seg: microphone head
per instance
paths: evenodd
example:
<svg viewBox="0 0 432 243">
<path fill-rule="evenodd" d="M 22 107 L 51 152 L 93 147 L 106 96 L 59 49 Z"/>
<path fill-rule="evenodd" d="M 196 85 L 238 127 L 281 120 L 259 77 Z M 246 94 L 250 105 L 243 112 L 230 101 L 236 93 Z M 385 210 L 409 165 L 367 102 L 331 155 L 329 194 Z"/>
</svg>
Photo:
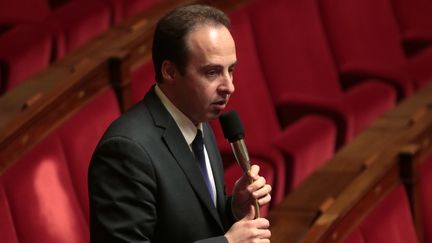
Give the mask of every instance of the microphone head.
<svg viewBox="0 0 432 243">
<path fill-rule="evenodd" d="M 220 115 L 219 120 L 220 123 L 224 134 L 224 137 L 230 142 L 234 142 L 244 138 L 244 129 L 239 117 L 236 111 L 229 111 Z"/>
</svg>

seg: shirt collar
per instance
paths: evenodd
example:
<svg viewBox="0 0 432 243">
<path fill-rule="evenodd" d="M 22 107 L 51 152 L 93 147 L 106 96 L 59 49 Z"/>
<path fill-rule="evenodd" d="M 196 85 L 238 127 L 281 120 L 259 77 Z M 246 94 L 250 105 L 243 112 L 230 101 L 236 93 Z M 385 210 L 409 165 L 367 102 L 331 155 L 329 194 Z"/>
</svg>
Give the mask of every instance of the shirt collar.
<svg viewBox="0 0 432 243">
<path fill-rule="evenodd" d="M 200 129 L 203 134 L 202 123 L 200 123 L 196 127 L 193 122 L 182 112 L 173 104 L 157 85 L 155 87 L 155 92 L 163 104 L 175 121 L 178 126 L 188 145 L 191 145 L 197 133 L 197 129 Z"/>
</svg>

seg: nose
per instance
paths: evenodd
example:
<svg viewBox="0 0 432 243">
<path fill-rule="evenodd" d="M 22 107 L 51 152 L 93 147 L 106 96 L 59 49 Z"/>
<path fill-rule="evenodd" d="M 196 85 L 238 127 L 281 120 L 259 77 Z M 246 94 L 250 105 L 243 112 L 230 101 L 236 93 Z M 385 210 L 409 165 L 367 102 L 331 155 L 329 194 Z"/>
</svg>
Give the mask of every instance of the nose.
<svg viewBox="0 0 432 243">
<path fill-rule="evenodd" d="M 232 94 L 235 90 L 235 87 L 233 83 L 233 78 L 232 73 L 226 73 L 228 74 L 224 75 L 222 82 L 220 86 L 220 90 L 223 94 L 228 95 Z"/>
</svg>

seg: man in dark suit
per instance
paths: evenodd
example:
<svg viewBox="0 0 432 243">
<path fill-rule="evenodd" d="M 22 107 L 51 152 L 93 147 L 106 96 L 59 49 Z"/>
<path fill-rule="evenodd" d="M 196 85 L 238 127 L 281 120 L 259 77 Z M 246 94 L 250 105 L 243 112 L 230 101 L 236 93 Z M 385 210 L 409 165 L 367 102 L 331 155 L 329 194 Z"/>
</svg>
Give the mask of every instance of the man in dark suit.
<svg viewBox="0 0 432 243">
<path fill-rule="evenodd" d="M 225 195 L 222 162 L 212 131 L 207 122 L 218 117 L 223 110 L 234 90 L 232 73 L 236 62 L 235 45 L 228 28 L 229 20 L 222 12 L 210 7 L 198 5 L 191 5 L 173 10 L 159 21 L 155 31 L 153 46 L 153 59 L 155 67 L 157 84 L 146 94 L 145 98 L 113 123 L 106 132 L 95 150 L 89 170 L 90 217 L 91 242 L 179 242 L 269 242 L 269 222 L 263 218 L 254 219 L 253 205 L 256 199 L 260 205 L 269 204 L 271 187 L 266 183 L 264 178 L 258 175 L 260 167 L 253 165 L 249 173 L 245 174 L 236 182 L 232 198 Z M 254 183 L 249 184 L 250 177 Z"/>
</svg>

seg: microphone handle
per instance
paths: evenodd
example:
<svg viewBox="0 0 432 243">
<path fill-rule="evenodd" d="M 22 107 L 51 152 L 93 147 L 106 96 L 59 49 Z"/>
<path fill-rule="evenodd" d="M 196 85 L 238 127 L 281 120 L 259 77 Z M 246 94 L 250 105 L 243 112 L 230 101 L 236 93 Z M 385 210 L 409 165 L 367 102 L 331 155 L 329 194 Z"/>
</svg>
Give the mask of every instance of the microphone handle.
<svg viewBox="0 0 432 243">
<path fill-rule="evenodd" d="M 232 149 L 234 153 L 236 160 L 242 169 L 244 173 L 247 173 L 250 169 L 250 161 L 247 149 L 243 139 L 241 139 L 231 143 Z M 254 202 L 255 214 L 254 219 L 256 219 L 260 217 L 259 204 L 257 199 L 254 200 Z M 253 179 L 249 177 L 249 184 L 253 184 Z"/>
</svg>

